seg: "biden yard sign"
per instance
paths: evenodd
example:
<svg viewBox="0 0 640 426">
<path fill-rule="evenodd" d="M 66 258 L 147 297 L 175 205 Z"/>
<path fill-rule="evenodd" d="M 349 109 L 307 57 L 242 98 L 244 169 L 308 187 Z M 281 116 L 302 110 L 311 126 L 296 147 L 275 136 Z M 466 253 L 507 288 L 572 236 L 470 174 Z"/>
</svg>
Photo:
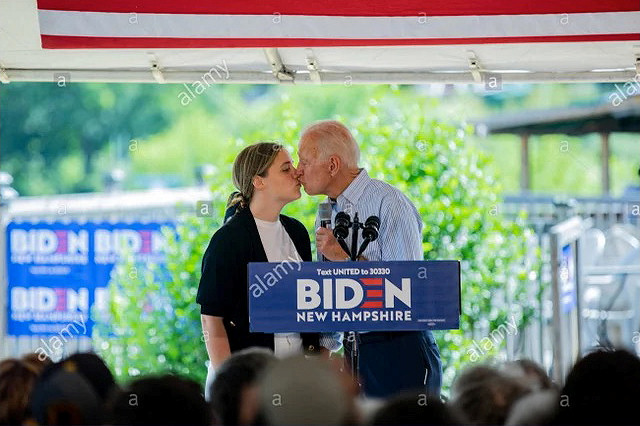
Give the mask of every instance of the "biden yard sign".
<svg viewBox="0 0 640 426">
<path fill-rule="evenodd" d="M 73 327 L 78 335 L 91 336 L 94 323 L 94 314 L 108 314 L 108 285 L 115 263 L 125 256 L 135 263 L 165 265 L 165 238 L 161 231 L 163 226 L 174 227 L 172 222 L 125 223 L 121 222 L 12 222 L 7 225 L 7 275 L 8 279 L 7 334 L 11 336 L 56 335 Z"/>
<path fill-rule="evenodd" d="M 248 270 L 250 331 L 271 333 L 282 332 L 374 331 L 455 329 L 459 328 L 460 304 L 460 265 L 458 261 L 443 260 L 437 261 L 345 262 L 307 262 L 287 261 L 272 263 L 249 263 Z"/>
</svg>

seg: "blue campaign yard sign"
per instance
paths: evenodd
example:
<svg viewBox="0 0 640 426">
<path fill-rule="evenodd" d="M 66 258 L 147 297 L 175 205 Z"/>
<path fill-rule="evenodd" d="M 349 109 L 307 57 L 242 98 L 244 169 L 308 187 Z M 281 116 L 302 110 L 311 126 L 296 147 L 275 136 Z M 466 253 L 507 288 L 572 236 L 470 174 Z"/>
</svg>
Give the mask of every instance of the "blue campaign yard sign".
<svg viewBox="0 0 640 426">
<path fill-rule="evenodd" d="M 248 293 L 250 313 L 250 331 L 255 332 L 268 332 L 385 331 L 459 329 L 460 304 L 460 261 L 437 261 L 345 262 L 308 262 L 250 263 L 248 269 Z"/>
<path fill-rule="evenodd" d="M 131 255 L 134 262 L 142 264 L 153 263 L 161 265 L 165 263 L 165 239 L 161 232 L 163 226 L 175 227 L 174 222 L 123 223 L 91 222 L 10 222 L 6 228 L 7 242 L 7 334 L 11 336 L 56 335 L 63 333 L 91 336 L 94 324 L 94 313 L 107 311 L 108 293 L 107 288 L 114 265 L 124 254 Z"/>
</svg>

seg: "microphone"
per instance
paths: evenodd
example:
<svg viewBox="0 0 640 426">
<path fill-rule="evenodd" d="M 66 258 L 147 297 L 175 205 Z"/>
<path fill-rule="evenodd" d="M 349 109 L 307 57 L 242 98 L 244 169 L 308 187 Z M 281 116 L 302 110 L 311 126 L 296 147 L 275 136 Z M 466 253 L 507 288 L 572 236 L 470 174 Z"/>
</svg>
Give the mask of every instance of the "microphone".
<svg viewBox="0 0 640 426">
<path fill-rule="evenodd" d="M 325 201 L 319 204 L 318 214 L 320 225 L 321 227 L 331 229 L 331 224 L 332 208 L 330 203 Z M 329 260 L 319 252 L 318 253 L 320 256 L 320 260 L 325 261 Z"/>
<path fill-rule="evenodd" d="M 333 231 L 334 235 L 337 239 L 343 239 L 347 237 L 349 232 L 349 229 L 351 222 L 350 216 L 344 212 L 338 212 L 335 218 L 335 226 Z"/>
<path fill-rule="evenodd" d="M 363 229 L 362 234 L 364 240 L 362 245 L 359 250 L 356 258 L 360 257 L 370 242 L 374 241 L 378 238 L 379 234 L 380 219 L 376 216 L 371 216 L 365 221 L 365 225 Z"/>
<path fill-rule="evenodd" d="M 333 231 L 333 233 L 340 245 L 350 258 L 351 256 L 351 252 L 349 249 L 347 244 L 344 239 L 347 238 L 351 224 L 351 218 L 347 213 L 343 212 L 338 212 L 335 218 L 335 225 Z"/>
<path fill-rule="evenodd" d="M 323 202 L 319 204 L 318 214 L 319 218 L 321 227 L 331 229 L 331 224 L 332 208 L 329 202 Z"/>
</svg>

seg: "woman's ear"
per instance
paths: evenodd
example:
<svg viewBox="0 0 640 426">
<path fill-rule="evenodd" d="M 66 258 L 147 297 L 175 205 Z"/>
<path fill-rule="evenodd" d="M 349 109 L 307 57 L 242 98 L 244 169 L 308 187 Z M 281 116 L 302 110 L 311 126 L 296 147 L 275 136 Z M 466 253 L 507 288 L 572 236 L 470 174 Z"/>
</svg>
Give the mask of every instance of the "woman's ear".
<svg viewBox="0 0 640 426">
<path fill-rule="evenodd" d="M 264 179 L 260 176 L 255 176 L 252 182 L 255 189 L 258 190 L 262 189 L 263 188 L 265 184 Z"/>
</svg>

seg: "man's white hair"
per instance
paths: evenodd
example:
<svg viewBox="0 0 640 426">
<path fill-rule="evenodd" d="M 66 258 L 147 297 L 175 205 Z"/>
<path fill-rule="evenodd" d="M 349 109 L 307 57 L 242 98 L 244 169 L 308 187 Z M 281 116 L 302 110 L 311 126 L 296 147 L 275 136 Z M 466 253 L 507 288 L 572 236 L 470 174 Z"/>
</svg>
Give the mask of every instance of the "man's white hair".
<svg viewBox="0 0 640 426">
<path fill-rule="evenodd" d="M 317 144 L 317 160 L 325 161 L 332 155 L 336 155 L 344 162 L 347 167 L 353 168 L 358 167 L 360 151 L 358 146 L 350 131 L 340 122 L 333 120 L 324 120 L 313 123 L 305 128 L 302 133 L 301 140 L 314 140 Z"/>
</svg>

